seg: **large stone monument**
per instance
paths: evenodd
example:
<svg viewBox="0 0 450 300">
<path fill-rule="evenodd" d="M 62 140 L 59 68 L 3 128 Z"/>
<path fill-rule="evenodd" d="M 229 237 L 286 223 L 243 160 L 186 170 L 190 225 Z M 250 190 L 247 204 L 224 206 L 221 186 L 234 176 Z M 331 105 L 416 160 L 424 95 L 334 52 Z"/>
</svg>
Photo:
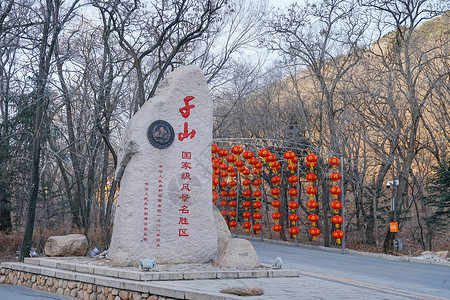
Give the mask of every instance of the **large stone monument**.
<svg viewBox="0 0 450 300">
<path fill-rule="evenodd" d="M 210 153 L 212 141 L 212 104 L 205 79 L 199 67 L 187 66 L 170 73 L 161 84 L 154 98 L 150 99 L 132 118 L 124 131 L 119 152 L 119 159 L 116 176 L 121 179 L 120 189 L 111 243 L 108 256 L 112 264 L 118 266 L 137 266 L 140 258 L 156 258 L 157 263 L 168 264 L 212 262 L 217 256 L 218 247 L 211 200 L 211 183 L 212 173 Z"/>
</svg>

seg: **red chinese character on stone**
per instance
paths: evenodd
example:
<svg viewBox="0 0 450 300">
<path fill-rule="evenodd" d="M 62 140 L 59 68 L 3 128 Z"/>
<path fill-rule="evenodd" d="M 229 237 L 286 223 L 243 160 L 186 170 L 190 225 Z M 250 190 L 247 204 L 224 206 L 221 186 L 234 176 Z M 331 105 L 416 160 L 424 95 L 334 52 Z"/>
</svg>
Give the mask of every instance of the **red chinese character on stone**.
<svg viewBox="0 0 450 300">
<path fill-rule="evenodd" d="M 187 233 L 187 229 L 179 229 L 179 236 L 185 236 L 186 237 L 190 235 L 188 234 Z"/>
<path fill-rule="evenodd" d="M 180 220 L 178 224 L 189 225 L 188 220 L 187 218 L 180 217 Z"/>
<path fill-rule="evenodd" d="M 182 169 L 186 170 L 188 169 L 192 169 L 191 164 L 190 162 L 182 162 L 181 170 Z"/>
<path fill-rule="evenodd" d="M 188 206 L 184 205 L 178 210 L 182 213 L 189 213 Z"/>
<path fill-rule="evenodd" d="M 182 194 L 180 198 L 182 202 L 187 202 L 190 198 L 189 194 Z"/>
<path fill-rule="evenodd" d="M 147 237 L 146 239 L 144 236 L 143 241 L 147 241 Z"/>
<path fill-rule="evenodd" d="M 183 151 L 182 154 L 182 159 L 191 159 L 191 152 L 187 152 Z"/>
<path fill-rule="evenodd" d="M 181 175 L 181 179 L 184 180 L 192 180 L 190 176 L 190 173 L 182 173 Z"/>
<path fill-rule="evenodd" d="M 190 101 L 196 98 L 195 97 L 189 96 L 188 96 L 184 98 L 185 107 L 180 108 L 179 110 L 181 114 L 184 118 L 188 118 L 190 114 L 190 109 L 195 108 L 195 106 L 193 105 L 189 105 L 189 101 Z"/>
<path fill-rule="evenodd" d="M 178 135 L 178 139 L 181 141 L 183 141 L 185 138 L 190 137 L 190 139 L 194 138 L 196 133 L 195 129 L 190 132 L 188 132 L 188 124 L 186 121 L 184 124 L 184 131 L 182 134 L 181 131 Z"/>
<path fill-rule="evenodd" d="M 181 189 L 182 192 L 184 190 L 191 191 L 189 185 L 189 184 L 184 183 Z"/>
</svg>

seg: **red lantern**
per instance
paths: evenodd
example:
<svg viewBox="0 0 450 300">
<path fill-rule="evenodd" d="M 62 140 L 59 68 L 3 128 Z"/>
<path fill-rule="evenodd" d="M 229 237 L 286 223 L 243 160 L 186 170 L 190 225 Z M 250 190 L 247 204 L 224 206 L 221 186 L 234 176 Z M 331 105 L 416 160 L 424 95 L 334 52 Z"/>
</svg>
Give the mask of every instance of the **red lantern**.
<svg viewBox="0 0 450 300">
<path fill-rule="evenodd" d="M 281 202 L 277 200 L 273 200 L 275 201 L 272 201 L 271 205 L 276 209 L 274 210 L 279 210 L 277 209 L 281 206 Z"/>
<path fill-rule="evenodd" d="M 278 233 L 282 230 L 282 226 L 278 224 L 274 224 L 276 225 L 273 225 L 272 229 L 277 233 Z"/>
<path fill-rule="evenodd" d="M 260 211 L 258 210 L 262 207 L 262 203 L 258 201 L 256 201 L 253 203 L 253 207 L 257 210 L 255 211 Z"/>
<path fill-rule="evenodd" d="M 232 190 L 230 191 L 229 192 L 229 196 L 233 198 L 237 196 L 237 191 L 233 190 Z"/>
<path fill-rule="evenodd" d="M 279 220 L 282 216 L 281 213 L 277 212 L 276 212 L 272 214 L 272 218 L 274 219 L 277 224 Z"/>
<path fill-rule="evenodd" d="M 244 162 L 240 160 L 236 160 L 234 163 L 235 167 L 238 167 L 236 168 L 244 166 Z"/>
<path fill-rule="evenodd" d="M 219 183 L 219 179 L 217 177 L 213 177 L 212 179 L 213 189 L 215 189 L 215 188 Z"/>
<path fill-rule="evenodd" d="M 331 218 L 332 223 L 334 223 L 336 228 L 339 228 L 339 223 L 340 225 L 343 221 L 343 217 L 338 215 L 336 215 Z"/>
<path fill-rule="evenodd" d="M 247 211 L 248 209 L 251 205 L 251 202 L 249 201 L 244 201 L 243 203 L 242 201 L 242 205 Z"/>
<path fill-rule="evenodd" d="M 266 161 L 270 164 L 269 165 L 274 162 L 276 161 L 276 159 L 275 155 L 271 154 L 270 154 L 266 157 Z"/>
<path fill-rule="evenodd" d="M 227 171 L 228 169 L 228 165 L 222 163 L 222 164 L 219 165 L 219 168 L 224 171 Z"/>
<path fill-rule="evenodd" d="M 311 163 L 312 162 L 316 162 L 318 161 L 318 157 L 315 155 L 313 154 L 311 154 L 306 157 L 306 161 Z"/>
<path fill-rule="evenodd" d="M 231 207 L 236 207 L 237 206 L 237 202 L 233 200 L 231 201 L 230 201 L 228 205 Z"/>
<path fill-rule="evenodd" d="M 310 173 L 306 175 L 306 179 L 311 182 L 315 181 L 317 179 L 317 175 L 314 174 L 314 173 Z"/>
<path fill-rule="evenodd" d="M 298 160 L 298 157 L 295 156 L 295 157 L 291 159 L 291 163 L 293 163 L 297 164 Z"/>
<path fill-rule="evenodd" d="M 218 193 L 215 191 L 213 191 L 212 194 L 212 200 L 214 204 L 216 204 L 219 197 Z"/>
<path fill-rule="evenodd" d="M 298 194 L 298 190 L 296 189 L 290 189 L 288 192 L 289 195 L 293 198 L 295 198 Z"/>
<path fill-rule="evenodd" d="M 276 175 L 278 171 L 278 170 L 282 169 L 281 168 L 280 164 L 278 164 L 280 163 L 276 161 L 272 163 L 271 168 Z"/>
<path fill-rule="evenodd" d="M 220 206 L 225 207 L 228 205 L 228 202 L 224 200 L 220 201 L 219 205 L 220 203 Z"/>
<path fill-rule="evenodd" d="M 216 169 L 218 170 L 214 170 L 213 173 L 214 176 L 219 176 L 221 173 L 220 169 Z"/>
<path fill-rule="evenodd" d="M 248 220 L 252 215 L 251 212 L 247 211 L 245 211 L 242 215 L 246 220 L 247 222 Z"/>
<path fill-rule="evenodd" d="M 314 199 L 314 195 L 317 194 L 317 189 L 314 187 L 309 187 L 306 189 L 306 193 L 310 195 L 310 199 L 312 200 Z"/>
<path fill-rule="evenodd" d="M 289 163 L 287 167 L 290 171 L 291 169 L 291 173 L 294 174 L 295 170 L 297 170 L 298 166 L 297 168 L 297 164 L 293 163 Z"/>
<path fill-rule="evenodd" d="M 233 180 L 229 182 L 229 186 L 233 188 L 235 188 L 237 185 L 237 181 Z"/>
<path fill-rule="evenodd" d="M 277 199 L 278 195 L 280 195 L 281 191 L 277 188 L 275 188 L 271 190 L 271 192 L 275 199 Z"/>
<path fill-rule="evenodd" d="M 213 160 L 212 165 L 213 170 L 215 170 L 219 169 L 220 163 L 216 161 L 214 161 Z"/>
<path fill-rule="evenodd" d="M 338 158 L 334 157 L 332 158 L 331 158 L 329 162 L 331 166 L 332 164 L 333 168 L 333 169 L 337 169 L 337 166 L 340 165 L 340 160 Z"/>
<path fill-rule="evenodd" d="M 219 163 L 219 164 L 223 164 L 223 159 L 219 157 L 217 158 L 216 158 L 213 160 Z"/>
<path fill-rule="evenodd" d="M 253 157 L 249 159 L 248 162 L 249 164 L 254 166 L 254 165 L 258 163 L 260 161 L 255 157 Z"/>
<path fill-rule="evenodd" d="M 243 151 L 243 148 L 241 146 L 237 145 L 236 145 L 231 148 L 231 152 L 236 155 L 236 159 Z"/>
<path fill-rule="evenodd" d="M 330 193 L 333 194 L 334 199 L 338 199 L 338 194 L 339 196 L 342 192 L 341 188 L 340 188 L 336 186 L 330 188 Z"/>
<path fill-rule="evenodd" d="M 284 158 L 289 161 L 295 157 L 296 156 L 294 152 L 290 151 L 288 151 L 284 153 Z"/>
<path fill-rule="evenodd" d="M 300 231 L 299 228 L 295 227 L 291 227 L 289 230 L 289 233 L 294 237 L 292 238 L 296 238 L 296 236 L 299 232 Z"/>
<path fill-rule="evenodd" d="M 262 184 L 262 180 L 260 179 L 255 179 L 253 182 L 254 185 L 258 187 Z"/>
<path fill-rule="evenodd" d="M 222 181 L 221 183 L 220 181 L 220 185 L 222 188 L 226 188 L 228 185 L 228 183 L 226 181 Z"/>
<path fill-rule="evenodd" d="M 271 182 L 276 186 L 281 182 L 281 178 L 277 176 L 275 176 L 271 178 Z"/>
<path fill-rule="evenodd" d="M 262 196 L 262 192 L 258 190 L 257 190 L 253 192 L 253 196 L 255 197 L 258 202 L 260 200 L 258 199 Z"/>
<path fill-rule="evenodd" d="M 237 222 L 235 221 L 230 221 L 228 225 L 232 228 L 234 229 L 237 225 Z"/>
<path fill-rule="evenodd" d="M 318 207 L 318 202 L 314 200 L 309 201 L 307 203 L 307 205 L 311 210 L 312 211 L 316 210 L 314 209 Z"/>
<path fill-rule="evenodd" d="M 226 171 L 222 171 L 220 174 L 221 177 L 224 178 L 228 177 L 228 173 Z"/>
<path fill-rule="evenodd" d="M 253 224 L 253 229 L 256 233 L 257 234 L 262 230 L 262 226 L 259 224 L 255 224 L 254 226 Z"/>
<path fill-rule="evenodd" d="M 312 214 L 308 216 L 308 219 L 311 223 L 312 221 L 312 226 L 315 226 L 317 221 L 319 220 L 319 216 L 314 214 Z"/>
<path fill-rule="evenodd" d="M 221 213 L 224 218 L 226 218 L 226 217 L 228 214 L 229 213 L 225 210 L 221 210 L 223 211 Z"/>
<path fill-rule="evenodd" d="M 243 191 L 243 195 L 247 200 L 251 195 L 251 191 L 249 190 L 245 190 Z"/>
<path fill-rule="evenodd" d="M 340 230 L 337 230 L 333 231 L 332 235 L 335 239 L 336 237 L 336 243 L 339 244 L 341 243 L 341 240 L 344 236 L 344 232 Z"/>
<path fill-rule="evenodd" d="M 290 208 L 292 212 L 296 212 L 295 211 L 299 206 L 299 204 L 297 202 L 293 201 L 292 201 L 288 203 L 288 207 Z"/>
<path fill-rule="evenodd" d="M 228 196 L 228 192 L 226 191 L 221 191 L 220 194 L 220 196 L 224 198 Z"/>
<path fill-rule="evenodd" d="M 227 170 L 227 172 L 230 172 L 228 173 L 233 172 L 235 171 L 233 170 L 235 170 L 233 166 L 229 166 Z"/>
<path fill-rule="evenodd" d="M 316 240 L 317 236 L 320 235 L 320 229 L 316 228 L 311 228 L 309 232 L 311 236 L 312 235 L 313 236 L 313 240 Z"/>
<path fill-rule="evenodd" d="M 249 169 L 245 168 L 242 172 L 242 173 L 246 178 L 249 174 L 250 176 L 250 172 L 251 173 Z"/>
<path fill-rule="evenodd" d="M 238 174 L 234 171 L 233 171 L 228 174 L 230 177 L 235 178 L 237 175 Z"/>
<path fill-rule="evenodd" d="M 295 225 L 295 221 L 296 223 L 299 219 L 299 216 L 295 214 L 291 214 L 290 216 L 289 214 L 289 219 L 292 223 L 292 225 Z"/>
<path fill-rule="evenodd" d="M 308 162 L 307 160 L 306 165 L 308 167 L 309 167 L 311 172 L 313 172 L 314 166 L 318 165 L 317 164 L 317 162 Z"/>
<path fill-rule="evenodd" d="M 222 157 L 228 156 L 229 152 L 227 149 L 223 148 L 219 150 L 218 153 L 219 156 Z"/>
<path fill-rule="evenodd" d="M 252 183 L 251 180 L 245 179 L 246 180 L 243 180 L 242 184 L 246 187 L 244 188 L 248 188 L 251 184 Z"/>
<path fill-rule="evenodd" d="M 338 201 L 335 201 L 331 202 L 330 206 L 335 210 L 335 214 L 338 214 L 340 209 L 342 208 L 342 203 Z"/>
<path fill-rule="evenodd" d="M 251 159 L 251 157 L 252 159 L 254 155 L 253 154 L 251 151 L 245 151 L 242 155 L 244 159 L 248 160 L 247 161 Z"/>
<path fill-rule="evenodd" d="M 261 157 L 264 162 L 269 155 L 270 155 L 270 151 L 266 149 L 262 149 L 258 151 L 258 155 Z"/>
<path fill-rule="evenodd" d="M 331 173 L 330 175 L 330 179 L 334 181 L 337 181 L 341 179 L 342 177 L 343 176 L 339 173 Z"/>
<path fill-rule="evenodd" d="M 252 225 L 250 224 L 252 223 L 246 222 L 242 225 L 246 230 L 248 232 Z"/>
<path fill-rule="evenodd" d="M 215 144 L 212 144 L 211 148 L 212 156 L 213 157 L 215 157 L 215 153 L 217 153 L 220 149 L 220 147 Z"/>
<path fill-rule="evenodd" d="M 228 213 L 232 220 L 237 216 L 237 215 L 236 211 L 231 211 Z"/>
<path fill-rule="evenodd" d="M 297 176 L 294 175 L 294 176 L 289 177 L 288 180 L 293 186 L 296 186 L 298 181 L 299 180 Z"/>
<path fill-rule="evenodd" d="M 237 160 L 236 156 L 231 154 L 232 155 L 228 155 L 227 158 L 227 160 L 230 164 L 231 165 Z"/>
<path fill-rule="evenodd" d="M 262 217 L 261 213 L 257 212 L 253 214 L 253 218 L 259 222 L 259 221 Z"/>
</svg>

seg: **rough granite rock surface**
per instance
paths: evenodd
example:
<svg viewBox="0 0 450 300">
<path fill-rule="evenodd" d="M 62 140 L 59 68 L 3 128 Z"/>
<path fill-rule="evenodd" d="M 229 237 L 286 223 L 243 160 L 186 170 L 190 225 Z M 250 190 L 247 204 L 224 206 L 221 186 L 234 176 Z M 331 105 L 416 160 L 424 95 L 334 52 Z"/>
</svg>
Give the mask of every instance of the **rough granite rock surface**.
<svg viewBox="0 0 450 300">
<path fill-rule="evenodd" d="M 86 255 L 88 248 L 88 242 L 86 236 L 82 234 L 69 234 L 71 235 L 59 236 L 52 236 L 47 239 L 44 250 L 44 254 L 47 256 L 57 257 L 80 256 Z"/>
<path fill-rule="evenodd" d="M 114 266 L 136 266 L 140 258 L 156 258 L 157 264 L 206 263 L 216 259 L 218 250 L 216 230 L 211 202 L 211 184 L 212 172 L 210 155 L 212 140 L 212 103 L 205 78 L 198 67 L 189 66 L 180 68 L 169 74 L 161 84 L 154 98 L 148 100 L 129 122 L 124 132 L 119 151 L 119 159 L 116 176 L 121 182 L 112 238 L 108 256 Z M 170 124 L 173 129 L 173 143 L 164 149 L 159 149 L 151 144 L 147 135 L 150 127 L 156 121 L 164 121 Z M 167 141 L 167 130 L 162 135 Z M 153 135 L 158 138 L 156 130 Z"/>
</svg>

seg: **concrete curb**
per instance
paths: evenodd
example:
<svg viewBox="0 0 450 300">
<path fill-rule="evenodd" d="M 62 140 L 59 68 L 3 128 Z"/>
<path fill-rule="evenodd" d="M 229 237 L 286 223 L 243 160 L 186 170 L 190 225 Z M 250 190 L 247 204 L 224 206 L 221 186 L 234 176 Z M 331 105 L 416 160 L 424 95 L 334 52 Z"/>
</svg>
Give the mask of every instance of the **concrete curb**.
<svg viewBox="0 0 450 300">
<path fill-rule="evenodd" d="M 345 254 L 355 255 L 378 258 L 387 260 L 396 261 L 436 265 L 450 267 L 450 262 L 442 262 L 406 256 L 397 256 L 377 253 L 363 252 L 349 249 L 345 248 Z M 264 239 L 262 242 L 282 245 L 300 248 L 311 249 L 337 253 L 342 253 L 342 248 L 335 248 L 320 246 L 301 244 L 299 242 L 298 246 L 291 242 L 284 241 L 270 240 Z M 239 236 L 239 238 L 243 238 L 248 240 L 257 241 L 261 241 L 261 239 L 253 237 Z"/>
</svg>

